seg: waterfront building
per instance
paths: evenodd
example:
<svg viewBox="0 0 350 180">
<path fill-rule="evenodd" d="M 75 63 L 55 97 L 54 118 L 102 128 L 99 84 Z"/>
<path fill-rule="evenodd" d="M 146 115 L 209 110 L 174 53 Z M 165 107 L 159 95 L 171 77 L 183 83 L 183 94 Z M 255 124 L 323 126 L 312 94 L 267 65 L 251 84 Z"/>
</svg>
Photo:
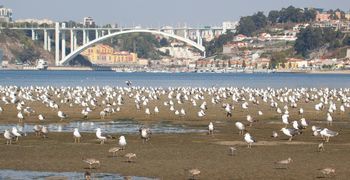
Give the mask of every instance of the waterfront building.
<svg viewBox="0 0 350 180">
<path fill-rule="evenodd" d="M 137 54 L 128 52 L 126 51 L 116 51 L 111 47 L 107 45 L 99 44 L 97 45 L 89 48 L 81 53 L 81 54 L 87 58 L 94 64 L 114 65 L 123 64 L 136 64 L 137 62 Z"/>
<path fill-rule="evenodd" d="M 12 9 L 6 8 L 4 6 L 0 6 L 0 22 L 12 22 Z"/>
</svg>

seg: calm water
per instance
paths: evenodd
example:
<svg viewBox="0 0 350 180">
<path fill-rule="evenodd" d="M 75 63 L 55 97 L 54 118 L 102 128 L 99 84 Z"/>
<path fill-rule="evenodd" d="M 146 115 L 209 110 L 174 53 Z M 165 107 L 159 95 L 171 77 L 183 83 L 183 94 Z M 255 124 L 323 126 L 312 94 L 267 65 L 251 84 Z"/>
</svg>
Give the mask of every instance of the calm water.
<svg viewBox="0 0 350 180">
<path fill-rule="evenodd" d="M 118 73 L 110 71 L 0 71 L 0 85 L 14 85 L 23 86 L 38 85 L 69 86 L 94 86 L 98 85 L 102 86 L 106 85 L 113 86 L 125 86 L 125 81 L 128 80 L 132 81 L 134 86 L 170 87 L 180 86 L 203 87 L 219 86 L 250 87 L 257 87 L 261 88 L 268 87 L 273 87 L 277 88 L 282 87 L 328 87 L 333 88 L 350 87 L 350 75 L 342 74 L 305 74 L 283 73 L 273 73 L 267 74 L 257 73 L 253 74 L 235 73 L 220 74 L 206 73 Z"/>
<path fill-rule="evenodd" d="M 135 134 L 139 133 L 139 129 L 142 125 L 135 121 L 130 121 L 125 120 L 121 121 L 97 122 L 82 122 L 78 121 L 66 123 L 57 123 L 47 124 L 49 132 L 73 132 L 74 128 L 78 128 L 80 132 L 87 132 L 92 133 L 96 132 L 96 128 L 101 128 L 102 132 L 106 133 L 121 134 Z M 151 129 L 152 133 L 168 133 L 172 134 L 183 133 L 206 132 L 206 130 L 196 129 L 192 128 L 182 125 L 170 124 L 165 122 L 156 123 L 148 125 L 146 126 Z M 0 124 L 0 132 L 4 132 L 7 129 L 12 129 L 14 126 L 20 129 L 24 132 L 33 132 L 34 124 L 24 124 L 23 126 L 19 126 L 16 124 Z"/>
<path fill-rule="evenodd" d="M 84 173 L 78 172 L 48 172 L 30 171 L 26 171 L 6 170 L 0 170 L 0 179 L 13 180 L 31 180 L 35 179 L 40 180 L 44 180 L 50 177 L 52 177 L 50 178 L 56 177 L 56 179 L 64 179 L 68 178 L 74 180 L 84 179 Z M 93 176 L 94 179 L 116 180 L 124 180 L 124 177 L 118 174 L 102 173 L 94 173 Z M 152 180 L 151 178 L 139 177 L 135 177 L 135 176 L 131 178 L 134 180 Z"/>
</svg>

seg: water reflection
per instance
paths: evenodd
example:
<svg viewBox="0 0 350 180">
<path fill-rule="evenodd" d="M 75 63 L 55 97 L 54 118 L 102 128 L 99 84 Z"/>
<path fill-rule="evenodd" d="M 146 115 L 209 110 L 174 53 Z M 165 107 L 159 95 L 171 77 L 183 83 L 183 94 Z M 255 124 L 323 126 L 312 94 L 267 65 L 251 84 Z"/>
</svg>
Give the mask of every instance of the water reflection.
<svg viewBox="0 0 350 180">
<path fill-rule="evenodd" d="M 84 173 L 80 172 L 49 172 L 29 171 L 8 170 L 0 170 L 0 179 L 15 180 L 27 180 L 38 179 L 38 180 L 51 178 L 56 179 L 84 179 Z M 124 177 L 118 174 L 104 173 L 94 173 L 93 175 L 92 173 L 93 179 L 116 180 L 124 180 Z M 138 177 L 134 176 L 130 179 L 137 180 L 152 180 L 152 178 Z"/>
<path fill-rule="evenodd" d="M 125 120 L 123 121 L 96 122 L 83 122 L 77 121 L 66 123 L 54 123 L 46 125 L 50 132 L 73 132 L 73 128 L 78 128 L 80 132 L 87 132 L 91 133 L 95 132 L 96 128 L 101 128 L 103 132 L 109 133 L 126 134 L 130 134 L 137 133 L 139 129 L 142 125 L 135 121 Z M 153 133 L 170 133 L 168 134 L 177 133 L 188 133 L 203 132 L 206 130 L 202 130 L 188 127 L 184 125 L 177 125 L 164 122 L 161 122 L 148 125 L 152 132 Z M 0 127 L 0 131 L 5 131 L 5 129 L 11 129 L 14 125 L 19 129 L 24 132 L 32 132 L 34 124 L 24 124 L 21 126 L 17 124 L 2 124 Z"/>
</svg>

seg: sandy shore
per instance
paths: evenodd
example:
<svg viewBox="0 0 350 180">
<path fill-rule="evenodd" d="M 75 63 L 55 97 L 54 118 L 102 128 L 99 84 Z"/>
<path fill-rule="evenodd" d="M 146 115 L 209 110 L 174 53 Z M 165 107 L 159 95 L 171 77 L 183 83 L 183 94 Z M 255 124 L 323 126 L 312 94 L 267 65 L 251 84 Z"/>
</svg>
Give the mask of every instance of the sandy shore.
<svg viewBox="0 0 350 180">
<path fill-rule="evenodd" d="M 5 139 L 1 135 L 0 154 L 0 168 L 7 169 L 46 171 L 77 171 L 85 172 L 88 165 L 82 162 L 82 157 L 92 157 L 101 161 L 101 168 L 95 169 L 91 172 L 104 172 L 119 173 L 126 176 L 133 176 L 156 177 L 162 179 L 187 179 L 189 175 L 185 169 L 196 168 L 201 170 L 200 179 L 314 179 L 321 175 L 317 169 L 327 167 L 336 168 L 337 172 L 336 179 L 347 179 L 350 175 L 349 167 L 350 157 L 350 129 L 349 112 L 343 113 L 336 112 L 333 116 L 335 123 L 330 129 L 341 132 L 339 136 L 332 138 L 330 142 L 325 145 L 325 152 L 317 152 L 317 146 L 322 140 L 318 137 L 313 137 L 310 127 L 303 134 L 296 137 L 291 144 L 287 142 L 287 137 L 279 133 L 280 137 L 276 139 L 271 138 L 271 132 L 280 130 L 283 125 L 279 123 L 281 118 L 269 105 L 263 102 L 259 105 L 250 104 L 249 111 L 241 108 L 239 103 L 234 103 L 233 117 L 227 118 L 221 103 L 214 105 L 208 102 L 207 116 L 203 118 L 197 117 L 198 107 L 194 108 L 189 101 L 181 105 L 175 105 L 175 110 L 184 107 L 188 114 L 184 117 L 178 117 L 168 110 L 168 107 L 161 104 L 168 99 L 162 96 L 159 101 L 151 101 L 148 106 L 152 111 L 155 106 L 159 106 L 160 114 L 145 115 L 144 108 L 138 112 L 131 98 L 125 98 L 125 104 L 121 106 L 121 111 L 115 113 L 103 120 L 99 119 L 99 113 L 102 107 L 97 107 L 89 116 L 87 120 L 83 120 L 80 113 L 82 108 L 78 106 L 71 107 L 67 104 L 60 104 L 60 109 L 70 117 L 63 121 L 107 121 L 129 118 L 144 124 L 162 121 L 169 121 L 169 123 L 186 124 L 194 128 L 205 129 L 210 121 L 214 122 L 215 130 L 214 136 L 203 133 L 177 134 L 154 134 L 149 142 L 143 144 L 137 132 L 131 135 L 125 135 L 128 143 L 126 150 L 119 153 L 117 158 L 108 153 L 109 148 L 117 146 L 117 141 L 113 139 L 101 146 L 97 140 L 94 133 L 82 133 L 82 144 L 74 144 L 72 133 L 50 133 L 47 139 L 40 138 L 31 133 L 26 137 L 21 138 L 19 142 L 12 145 L 5 145 Z M 300 102 L 297 108 L 290 108 L 291 120 L 298 120 L 302 117 L 297 113 L 299 107 L 303 107 L 305 111 L 305 118 L 311 121 L 317 126 L 325 127 L 326 112 L 314 112 L 315 102 L 306 103 Z M 37 102 L 27 102 L 26 106 L 32 107 L 36 112 L 32 115 L 25 118 L 26 123 L 40 124 L 37 116 L 40 112 L 46 116 L 46 124 L 60 122 L 56 112 Z M 251 115 L 259 121 L 247 129 L 259 141 L 249 150 L 233 123 L 239 121 L 246 123 L 246 114 Z M 0 124 L 17 123 L 17 111 L 14 104 L 6 105 L 0 104 L 4 111 L 0 116 Z M 288 169 L 278 169 L 274 162 L 288 158 L 289 156 L 294 160 Z M 132 163 L 127 163 L 123 155 L 130 152 L 137 153 L 137 160 Z M 234 145 L 237 149 L 236 156 L 230 156 L 228 148 Z M 264 115 L 258 117 L 257 110 L 263 111 Z M 117 137 L 121 134 L 113 134 Z"/>
</svg>

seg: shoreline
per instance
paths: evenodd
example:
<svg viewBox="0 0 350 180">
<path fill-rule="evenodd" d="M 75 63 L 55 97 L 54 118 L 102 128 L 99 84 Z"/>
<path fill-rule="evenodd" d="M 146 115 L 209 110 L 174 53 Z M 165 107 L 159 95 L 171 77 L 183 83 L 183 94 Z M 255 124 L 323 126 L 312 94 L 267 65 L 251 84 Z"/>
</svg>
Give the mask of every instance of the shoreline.
<svg viewBox="0 0 350 180">
<path fill-rule="evenodd" d="M 307 74 L 350 74 L 350 70 L 298 70 L 277 70 L 274 72 L 267 72 L 259 70 L 255 71 L 257 72 L 251 71 L 227 72 L 194 72 L 196 71 L 190 72 L 174 72 L 168 71 L 170 72 L 149 71 L 142 71 L 122 72 L 116 72 L 119 73 L 190 73 L 203 74 L 201 73 L 208 74 L 265 74 L 286 73 Z M 111 68 L 106 68 L 102 67 L 101 69 L 95 69 L 92 67 L 50 67 L 46 70 L 38 70 L 34 68 L 24 68 L 20 69 L 14 68 L 4 68 L 0 69 L 0 71 L 108 71 L 115 72 L 112 67 Z"/>
</svg>

